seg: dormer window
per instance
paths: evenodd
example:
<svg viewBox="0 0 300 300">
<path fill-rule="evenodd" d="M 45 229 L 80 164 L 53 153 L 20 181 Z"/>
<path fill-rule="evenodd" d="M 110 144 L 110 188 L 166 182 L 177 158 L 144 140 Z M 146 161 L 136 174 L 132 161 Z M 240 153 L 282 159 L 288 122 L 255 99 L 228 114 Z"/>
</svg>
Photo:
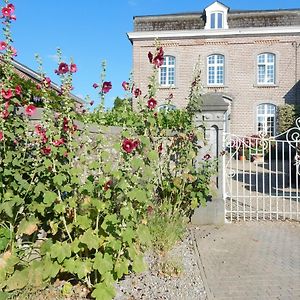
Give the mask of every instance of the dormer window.
<svg viewBox="0 0 300 300">
<path fill-rule="evenodd" d="M 227 16 L 227 15 L 229 8 L 217 1 L 205 9 L 206 18 L 206 22 L 205 29 L 228 29 Z"/>
<path fill-rule="evenodd" d="M 211 22 L 210 28 L 213 29 L 219 29 L 223 28 L 223 12 L 215 12 L 211 13 L 211 20 L 210 24 Z"/>
</svg>

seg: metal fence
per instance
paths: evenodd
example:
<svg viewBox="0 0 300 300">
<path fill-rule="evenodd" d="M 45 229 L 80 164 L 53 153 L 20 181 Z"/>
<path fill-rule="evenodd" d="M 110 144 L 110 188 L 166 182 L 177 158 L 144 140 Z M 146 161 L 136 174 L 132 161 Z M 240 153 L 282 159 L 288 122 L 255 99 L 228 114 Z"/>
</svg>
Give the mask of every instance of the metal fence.
<svg viewBox="0 0 300 300">
<path fill-rule="evenodd" d="M 228 221 L 243 220 L 283 220 L 288 219 L 300 221 L 300 193 L 299 189 L 300 183 L 300 119 L 298 119 L 295 127 L 280 135 L 275 137 L 269 137 L 262 135 L 256 135 L 248 137 L 234 135 L 227 133 L 224 134 L 223 178 L 223 196 L 225 203 L 225 216 Z"/>
</svg>

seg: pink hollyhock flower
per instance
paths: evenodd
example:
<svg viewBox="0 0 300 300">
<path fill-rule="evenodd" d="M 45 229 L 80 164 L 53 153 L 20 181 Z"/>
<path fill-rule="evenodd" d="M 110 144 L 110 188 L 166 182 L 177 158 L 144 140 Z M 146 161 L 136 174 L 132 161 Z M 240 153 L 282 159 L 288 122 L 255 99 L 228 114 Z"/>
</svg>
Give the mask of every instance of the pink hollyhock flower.
<svg viewBox="0 0 300 300">
<path fill-rule="evenodd" d="M 11 14 L 14 13 L 15 9 L 15 6 L 13 4 L 9 4 L 8 3 L 7 8 L 10 9 Z"/>
<path fill-rule="evenodd" d="M 45 129 L 39 124 L 37 124 L 36 123 L 34 132 L 39 135 L 43 135 L 45 133 Z"/>
<path fill-rule="evenodd" d="M 2 89 L 1 94 L 4 99 L 8 100 L 13 97 L 13 93 L 12 93 L 11 89 L 6 90 Z"/>
<path fill-rule="evenodd" d="M 17 85 L 15 88 L 15 94 L 19 96 L 21 95 L 22 91 L 22 89 L 20 85 Z"/>
<path fill-rule="evenodd" d="M 29 116 L 33 116 L 34 115 L 36 111 L 36 107 L 32 104 L 28 105 L 25 109 L 25 114 Z"/>
<path fill-rule="evenodd" d="M 49 155 L 51 152 L 51 147 L 50 146 L 46 146 L 42 148 L 41 151 L 44 155 Z"/>
<path fill-rule="evenodd" d="M 69 127 L 68 123 L 69 123 L 67 118 L 65 116 L 63 119 L 63 131 L 66 132 L 68 131 Z"/>
<path fill-rule="evenodd" d="M 125 91 L 129 90 L 129 83 L 125 81 L 123 81 L 122 84 L 122 86 Z"/>
<path fill-rule="evenodd" d="M 5 50 L 7 46 L 7 43 L 5 41 L 1 41 L 0 44 L 0 50 Z"/>
<path fill-rule="evenodd" d="M 149 109 L 153 109 L 157 106 L 157 102 L 154 98 L 150 98 L 147 103 L 147 105 Z"/>
<path fill-rule="evenodd" d="M 58 147 L 64 144 L 64 139 L 62 138 L 57 140 L 56 140 L 52 142 L 54 146 Z"/>
<path fill-rule="evenodd" d="M 2 15 L 5 17 L 10 17 L 12 12 L 11 13 L 11 9 L 7 7 L 3 7 L 2 10 Z"/>
<path fill-rule="evenodd" d="M 122 143 L 122 147 L 123 149 L 126 153 L 130 153 L 136 148 L 134 140 L 125 138 Z"/>
<path fill-rule="evenodd" d="M 0 114 L 2 114 L 2 118 L 5 119 L 7 119 L 8 118 L 10 113 L 9 113 L 8 109 L 6 109 Z"/>
<path fill-rule="evenodd" d="M 14 47 L 10 46 L 10 50 L 12 54 L 12 56 L 15 56 L 13 57 L 17 56 L 17 51 Z"/>
<path fill-rule="evenodd" d="M 49 77 L 45 77 L 43 80 L 44 85 L 47 87 L 49 87 L 51 84 L 51 79 Z"/>
<path fill-rule="evenodd" d="M 112 180 L 108 180 L 104 185 L 103 187 L 104 191 L 106 191 L 111 188 L 112 182 L 113 184 Z"/>
<path fill-rule="evenodd" d="M 95 89 L 99 87 L 100 86 L 96 83 L 94 83 L 93 85 L 93 89 L 94 87 Z"/>
<path fill-rule="evenodd" d="M 69 70 L 69 66 L 65 63 L 63 62 L 59 64 L 58 70 L 55 70 L 55 73 L 59 75 L 67 73 Z"/>
<path fill-rule="evenodd" d="M 73 63 L 70 65 L 70 72 L 73 73 L 77 72 L 77 65 Z"/>
<path fill-rule="evenodd" d="M 102 92 L 105 93 L 107 93 L 111 90 L 112 86 L 111 82 L 110 82 L 104 81 L 106 82 L 103 82 L 102 88 Z"/>
<path fill-rule="evenodd" d="M 152 63 L 153 59 L 153 55 L 149 50 L 148 54 L 148 58 L 150 63 Z"/>
<path fill-rule="evenodd" d="M 10 18 L 10 20 L 14 20 L 15 21 L 16 20 L 16 16 L 15 15 L 11 15 Z"/>
<path fill-rule="evenodd" d="M 136 98 L 142 94 L 141 90 L 138 88 L 136 88 L 133 93 L 134 93 L 135 98 Z"/>
<path fill-rule="evenodd" d="M 1 142 L 4 138 L 4 134 L 1 130 L 0 132 L 0 140 Z"/>
</svg>

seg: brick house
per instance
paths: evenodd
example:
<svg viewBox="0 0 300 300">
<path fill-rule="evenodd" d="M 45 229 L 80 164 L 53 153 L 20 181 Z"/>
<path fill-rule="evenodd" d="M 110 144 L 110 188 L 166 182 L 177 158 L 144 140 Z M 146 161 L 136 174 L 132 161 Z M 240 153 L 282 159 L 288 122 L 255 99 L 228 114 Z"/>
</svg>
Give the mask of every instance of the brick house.
<svg viewBox="0 0 300 300">
<path fill-rule="evenodd" d="M 187 98 L 195 64 L 200 60 L 203 90 L 207 99 L 212 96 L 215 102 L 216 96 L 227 100 L 230 104 L 230 110 L 224 115 L 232 133 L 249 135 L 262 131 L 275 135 L 277 131 L 276 126 L 276 114 L 278 105 L 286 104 L 300 104 L 300 9 L 253 11 L 255 10 L 235 11 L 217 1 L 200 12 L 150 16 L 134 16 L 134 31 L 127 34 L 133 46 L 133 70 L 134 82 L 146 94 L 148 77 L 151 73 L 151 66 L 148 61 L 147 53 L 154 50 L 155 39 L 159 40 L 165 52 L 164 64 L 158 72 L 159 90 L 157 96 L 158 103 L 164 108 L 165 100 L 171 92 L 174 96 L 171 104 L 180 109 L 187 105 Z"/>
</svg>

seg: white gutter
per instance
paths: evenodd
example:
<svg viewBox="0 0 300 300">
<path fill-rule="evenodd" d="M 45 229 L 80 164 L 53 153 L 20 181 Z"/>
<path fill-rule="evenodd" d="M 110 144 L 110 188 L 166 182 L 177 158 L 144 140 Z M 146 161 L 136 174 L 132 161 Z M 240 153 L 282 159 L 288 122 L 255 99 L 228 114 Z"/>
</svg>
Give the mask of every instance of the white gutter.
<svg viewBox="0 0 300 300">
<path fill-rule="evenodd" d="M 163 31 L 153 31 L 131 32 L 127 33 L 128 38 L 132 41 L 137 40 L 149 39 L 162 38 L 172 38 L 176 39 L 185 38 L 208 38 L 232 36 L 242 36 L 265 35 L 271 35 L 296 34 L 300 34 L 300 26 L 281 26 L 279 27 L 269 27 L 245 28 L 223 29 L 218 30 L 214 29 L 185 30 Z"/>
</svg>

